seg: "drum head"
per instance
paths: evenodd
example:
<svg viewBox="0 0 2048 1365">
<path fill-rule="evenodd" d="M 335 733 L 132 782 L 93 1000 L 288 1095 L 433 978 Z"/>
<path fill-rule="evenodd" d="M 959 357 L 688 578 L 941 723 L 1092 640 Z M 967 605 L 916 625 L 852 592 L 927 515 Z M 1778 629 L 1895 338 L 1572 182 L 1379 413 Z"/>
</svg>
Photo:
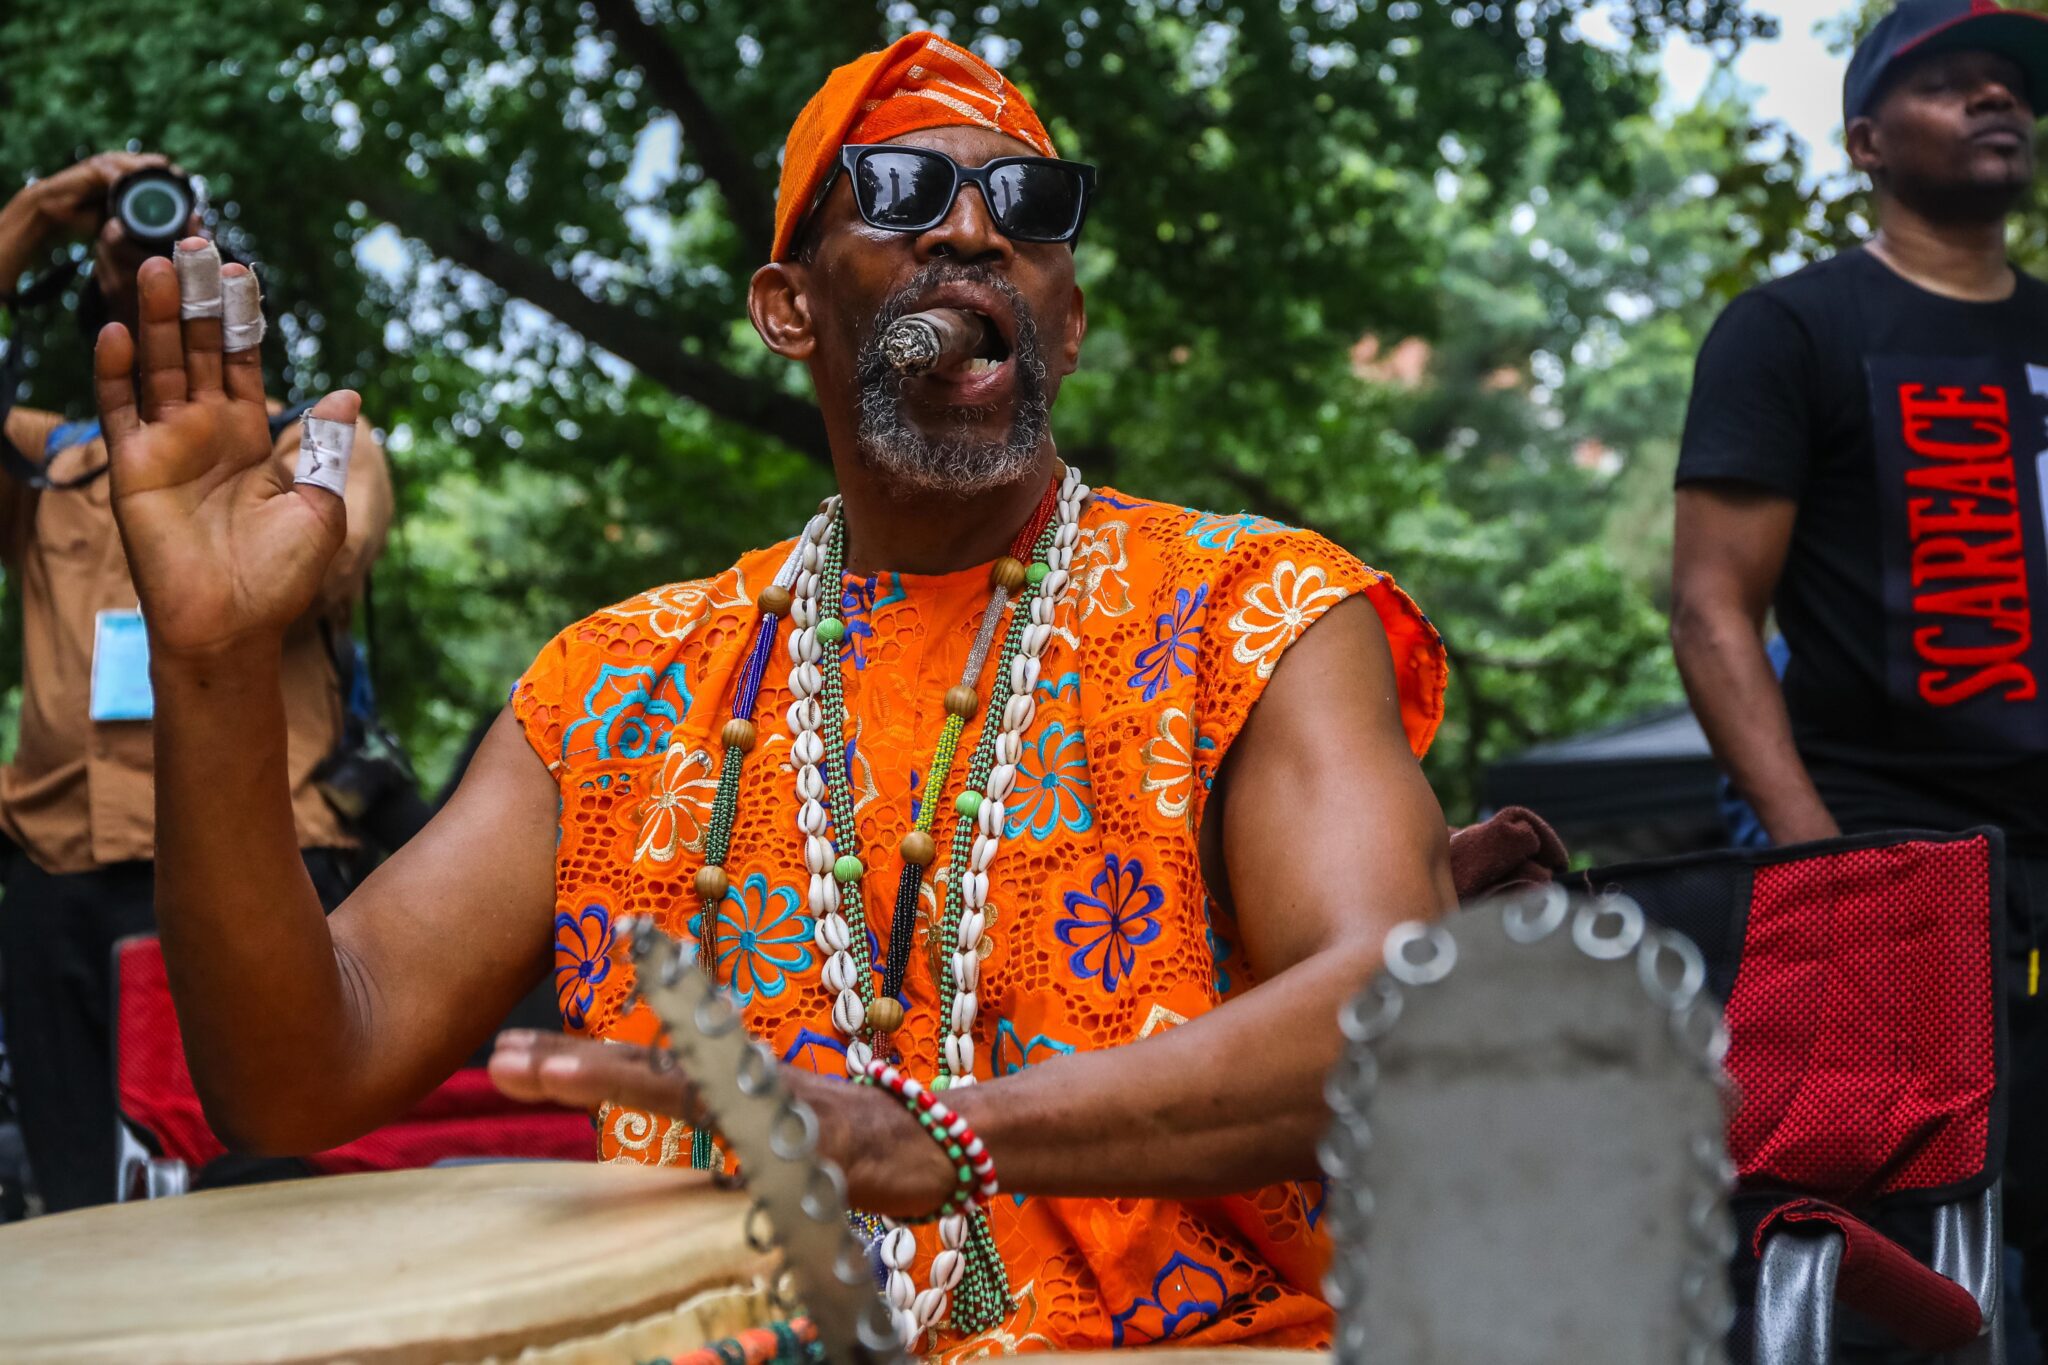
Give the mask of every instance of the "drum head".
<svg viewBox="0 0 2048 1365">
<path fill-rule="evenodd" d="M 392 1365 L 477 1361 L 601 1337 L 634 1335 L 633 1326 L 658 1318 L 666 1354 L 766 1321 L 766 1288 L 775 1260 L 746 1249 L 744 1194 L 714 1189 L 705 1173 L 572 1163 L 524 1162 L 333 1177 L 224 1190 L 30 1220 L 0 1230 L 0 1360 L 16 1363 L 203 1365 L 347 1360 Z M 602 1360 L 606 1353 L 571 1347 L 564 1359 Z M 636 1338 L 616 1358 L 645 1357 Z"/>
</svg>

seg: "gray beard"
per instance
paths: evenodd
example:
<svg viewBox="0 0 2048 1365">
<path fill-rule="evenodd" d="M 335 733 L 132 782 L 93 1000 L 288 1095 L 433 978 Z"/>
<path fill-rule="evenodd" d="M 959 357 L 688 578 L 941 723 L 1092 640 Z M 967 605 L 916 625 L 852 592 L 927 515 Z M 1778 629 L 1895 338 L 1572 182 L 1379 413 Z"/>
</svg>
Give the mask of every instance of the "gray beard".
<svg viewBox="0 0 2048 1365">
<path fill-rule="evenodd" d="M 1036 470 L 1038 452 L 1049 430 L 1048 370 L 1039 348 L 1035 317 L 1013 285 L 987 269 L 938 261 L 924 268 L 881 309 L 857 357 L 859 417 L 856 440 L 864 462 L 899 485 L 917 490 L 968 495 L 1019 482 Z M 945 426 L 933 433 L 913 425 L 906 413 L 905 380 L 891 368 L 881 352 L 880 337 L 890 324 L 913 310 L 913 301 L 945 281 L 972 278 L 1002 293 L 1013 310 L 1017 331 L 1012 352 L 1017 376 L 1013 417 L 1007 435 L 994 441 L 973 435 L 970 427 L 993 414 L 989 408 L 961 408 L 949 413 Z"/>
</svg>

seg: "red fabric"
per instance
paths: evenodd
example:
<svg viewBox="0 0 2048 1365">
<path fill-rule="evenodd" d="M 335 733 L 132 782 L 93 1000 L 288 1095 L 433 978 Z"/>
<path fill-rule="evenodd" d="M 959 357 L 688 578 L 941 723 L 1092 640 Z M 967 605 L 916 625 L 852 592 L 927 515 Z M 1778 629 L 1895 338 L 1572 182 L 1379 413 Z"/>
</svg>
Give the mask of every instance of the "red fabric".
<svg viewBox="0 0 2048 1365">
<path fill-rule="evenodd" d="M 519 1103 L 499 1093 L 482 1068 L 462 1068 L 423 1099 L 405 1118 L 343 1146 L 307 1157 L 308 1163 L 321 1172 L 338 1173 L 420 1167 L 451 1157 L 526 1157 L 571 1160 L 593 1160 L 596 1144 L 588 1116 L 580 1111 Z M 149 1132 L 167 1156 L 179 1159 L 196 1171 L 227 1152 L 208 1124 L 190 1078 L 158 940 L 143 936 L 118 946 L 117 1026 L 117 1099 L 122 1115 Z"/>
<path fill-rule="evenodd" d="M 1781 1206 L 1766 1216 L 1755 1231 L 1754 1252 L 1760 1257 L 1772 1233 L 1799 1228 L 1831 1228 L 1842 1233 L 1845 1247 L 1835 1294 L 1838 1300 L 1882 1325 L 1910 1349 L 1931 1352 L 1952 1352 L 1978 1337 L 1983 1325 L 1980 1308 L 1967 1290 L 1919 1263 L 1901 1246 L 1843 1210 L 1817 1200 L 1800 1199 Z"/>
<path fill-rule="evenodd" d="M 1989 840 L 1981 838 L 1942 842 L 1915 841 L 1801 859 L 1757 869 L 1741 964 L 1725 1014 L 1731 1043 L 1725 1066 L 1743 1095 L 1729 1132 L 1730 1152 L 1743 1182 L 1788 1186 L 1851 1205 L 1882 1195 L 1967 1182 L 1986 1168 L 1996 1076 Z"/>
</svg>

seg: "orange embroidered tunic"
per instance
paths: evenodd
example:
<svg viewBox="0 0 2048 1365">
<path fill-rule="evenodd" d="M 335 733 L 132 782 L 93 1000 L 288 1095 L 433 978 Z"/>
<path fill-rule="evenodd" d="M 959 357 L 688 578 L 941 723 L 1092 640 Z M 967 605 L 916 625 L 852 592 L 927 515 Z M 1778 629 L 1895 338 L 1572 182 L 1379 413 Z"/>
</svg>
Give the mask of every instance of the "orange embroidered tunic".
<svg viewBox="0 0 2048 1365">
<path fill-rule="evenodd" d="M 1389 635 L 1409 742 L 1420 756 L 1440 719 L 1446 664 L 1436 632 L 1395 584 L 1320 537 L 1253 516 L 1207 514 L 1097 490 L 1083 510 L 1070 587 L 1058 608 L 992 878 L 974 1042 L 976 1074 L 985 1081 L 1077 1051 L 1124 1045 L 1191 1019 L 1255 984 L 1231 921 L 1205 894 L 1195 839 L 1216 771 L 1286 649 L 1332 605 L 1357 592 L 1372 600 Z M 620 916 L 650 913 L 671 936 L 693 936 L 698 903 L 692 888 L 718 777 L 719 736 L 756 615 L 754 599 L 786 558 L 788 544 L 750 554 L 721 576 L 658 589 L 584 619 L 548 644 L 513 693 L 513 710 L 561 786 L 554 977 L 568 1029 L 588 1036 L 645 1042 L 654 1030 L 647 1010 L 621 1017 L 631 969 L 610 954 Z M 1007 1323 L 969 1340 L 941 1332 L 935 1353 L 950 1360 L 1019 1349 L 1101 1349 L 1162 1341 L 1306 1348 L 1328 1346 L 1331 1317 L 1318 1288 L 1326 1257 L 1318 1184 L 1287 1183 L 1239 1197 L 1184 1202 L 999 1196 L 989 1217 L 1018 1305 Z M 989 591 L 986 566 L 940 577 L 886 574 L 845 579 L 847 745 L 877 972 L 905 832 Z M 841 1076 L 844 1060 L 813 940 L 787 723 L 789 658 L 778 643 L 760 697 L 761 740 L 745 765 L 713 968 L 741 1003 L 748 1027 L 791 1064 Z M 930 926 L 941 910 L 929 876 L 895 1041 L 913 1075 L 932 1075 L 940 1046 Z M 672 1164 L 688 1160 L 686 1124 L 610 1106 L 598 1117 L 602 1159 Z M 918 1279 L 937 1245 L 922 1228 Z M 960 762 L 943 798 L 950 805 L 965 776 Z"/>
</svg>

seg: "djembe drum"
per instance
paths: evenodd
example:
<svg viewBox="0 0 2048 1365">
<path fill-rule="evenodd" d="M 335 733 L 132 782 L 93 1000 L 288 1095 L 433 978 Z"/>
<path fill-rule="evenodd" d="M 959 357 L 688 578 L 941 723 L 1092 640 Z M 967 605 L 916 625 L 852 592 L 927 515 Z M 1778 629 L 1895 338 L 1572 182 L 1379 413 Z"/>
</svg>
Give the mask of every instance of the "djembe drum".
<svg viewBox="0 0 2048 1365">
<path fill-rule="evenodd" d="M 610 1365 L 673 1356 L 775 1320 L 776 1257 L 748 1247 L 746 1196 L 714 1187 L 704 1173 L 547 1162 L 518 1162 L 335 1177 L 229 1189 L 34 1220 L 0 1232 L 0 1359 L 17 1365 L 198 1365 L 343 1360 L 378 1365 L 435 1365 L 516 1359 L 526 1365 Z"/>
</svg>

